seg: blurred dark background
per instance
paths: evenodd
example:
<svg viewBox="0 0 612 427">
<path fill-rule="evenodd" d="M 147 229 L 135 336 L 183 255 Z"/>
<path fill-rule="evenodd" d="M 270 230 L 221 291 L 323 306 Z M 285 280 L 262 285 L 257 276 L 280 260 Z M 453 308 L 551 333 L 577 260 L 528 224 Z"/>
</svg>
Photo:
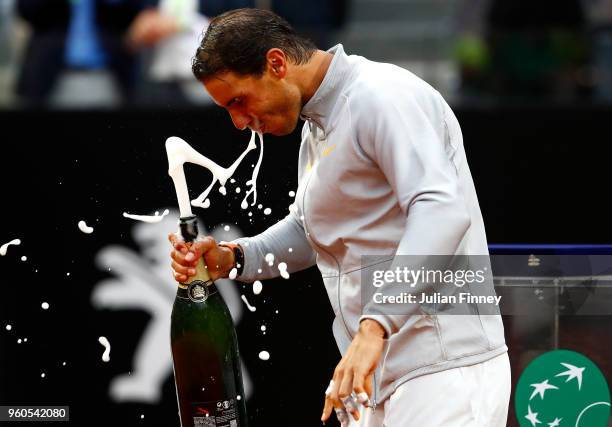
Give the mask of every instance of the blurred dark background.
<svg viewBox="0 0 612 427">
<path fill-rule="evenodd" d="M 269 8 L 286 17 L 299 30 L 325 49 L 341 41 L 348 52 L 403 66 L 428 81 L 446 97 L 459 119 L 490 243 L 612 243 L 608 200 L 612 149 L 608 143 L 612 119 L 612 2 L 608 0 L 562 1 L 457 0 L 227 1 L 45 0 L 0 0 L 0 121 L 4 136 L 0 164 L 3 202 L 0 243 L 21 238 L 0 261 L 0 404 L 71 405 L 71 425 L 178 426 L 175 390 L 166 354 L 150 344 L 173 299 L 148 287 L 137 288 L 136 273 L 120 263 L 132 261 L 173 292 L 165 235 L 173 220 L 154 225 L 139 224 L 122 217 L 122 212 L 148 214 L 176 205 L 163 145 L 167 136 L 178 135 L 214 161 L 226 166 L 242 152 L 250 136 L 234 129 L 226 113 L 212 104 L 202 87 L 190 77 L 189 60 L 208 18 L 231 8 L 247 6 Z M 258 310 L 250 313 L 239 299 L 232 312 L 237 324 L 242 355 L 250 382 L 248 404 L 252 425 L 318 426 L 323 393 L 339 357 L 331 332 L 332 313 L 317 270 L 313 269 L 282 279 L 266 281 L 261 295 L 254 295 L 249 284 L 227 283 L 234 291 L 229 300 L 243 293 Z M 207 229 L 222 238 L 225 224 L 235 233 L 252 236 L 285 216 L 296 186 L 299 131 L 284 138 L 266 137 L 263 165 L 258 182 L 260 204 L 273 210 L 269 216 L 254 208 L 251 216 L 239 207 L 244 194 L 231 191 L 248 180 L 257 155 L 252 152 L 239 169 L 226 199 L 215 193 L 211 209 L 195 209 Z M 510 315 L 504 318 L 515 384 L 527 363 L 542 352 L 558 347 L 582 352 L 597 363 L 609 380 L 612 376 L 609 317 L 563 317 L 553 340 L 551 328 L 540 328 L 527 338 Z M 125 305 L 100 302 L 104 286 L 133 286 L 132 297 L 146 302 Z M 206 187 L 211 176 L 200 168 L 187 168 L 192 198 Z M 158 372 L 158 383 L 129 379 L 137 369 Z M 112 346 L 110 363 L 102 363 L 99 336 L 107 336 Z M 91 235 L 80 232 L 76 224 L 82 219 L 95 228 Z M 270 351 L 270 361 L 258 359 L 260 350 Z M 511 405 L 508 425 L 518 425 Z"/>
</svg>

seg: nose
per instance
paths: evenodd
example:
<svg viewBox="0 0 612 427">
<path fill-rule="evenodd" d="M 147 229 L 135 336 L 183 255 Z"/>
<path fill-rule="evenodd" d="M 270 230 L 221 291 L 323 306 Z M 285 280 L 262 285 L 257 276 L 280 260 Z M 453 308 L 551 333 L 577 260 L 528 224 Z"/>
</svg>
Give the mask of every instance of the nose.
<svg viewBox="0 0 612 427">
<path fill-rule="evenodd" d="M 247 128 L 251 121 L 251 118 L 247 115 L 243 113 L 235 111 L 229 113 L 233 122 L 234 126 L 240 130 L 243 130 Z"/>
</svg>

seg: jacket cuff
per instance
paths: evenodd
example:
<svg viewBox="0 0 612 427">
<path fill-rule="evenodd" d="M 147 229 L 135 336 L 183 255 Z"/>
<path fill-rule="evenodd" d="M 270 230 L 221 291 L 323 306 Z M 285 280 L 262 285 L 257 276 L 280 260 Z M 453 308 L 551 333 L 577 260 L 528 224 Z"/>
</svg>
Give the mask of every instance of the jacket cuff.
<svg viewBox="0 0 612 427">
<path fill-rule="evenodd" d="M 384 339 L 389 339 L 391 335 L 398 331 L 400 329 L 397 329 L 393 322 L 391 322 L 388 316 L 382 315 L 377 315 L 369 314 L 367 315 L 362 315 L 359 319 L 359 323 L 365 319 L 369 319 L 373 320 L 377 322 L 381 325 L 385 332 Z"/>
<path fill-rule="evenodd" d="M 254 245 L 251 243 L 249 238 L 240 238 L 235 240 L 231 241 L 231 243 L 239 245 L 242 249 L 243 256 L 243 260 L 242 270 L 241 274 L 237 275 L 235 280 L 246 282 L 250 282 L 256 280 L 257 272 L 256 251 Z"/>
</svg>

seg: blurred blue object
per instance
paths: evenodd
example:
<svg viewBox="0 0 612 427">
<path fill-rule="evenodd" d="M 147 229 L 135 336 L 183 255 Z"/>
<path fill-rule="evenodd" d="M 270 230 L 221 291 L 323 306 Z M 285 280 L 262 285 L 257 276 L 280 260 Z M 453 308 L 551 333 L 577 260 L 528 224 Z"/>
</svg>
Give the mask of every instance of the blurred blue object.
<svg viewBox="0 0 612 427">
<path fill-rule="evenodd" d="M 99 41 L 95 19 L 95 0 L 73 0 L 71 3 L 71 18 L 66 43 L 65 59 L 68 66 L 83 68 L 100 68 L 105 66 L 107 61 L 107 57 Z"/>
</svg>

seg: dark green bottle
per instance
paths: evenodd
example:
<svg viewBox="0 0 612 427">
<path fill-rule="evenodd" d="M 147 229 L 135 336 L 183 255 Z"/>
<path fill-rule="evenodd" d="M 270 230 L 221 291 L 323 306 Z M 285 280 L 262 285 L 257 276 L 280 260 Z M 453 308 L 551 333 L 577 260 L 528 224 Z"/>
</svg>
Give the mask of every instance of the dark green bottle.
<svg viewBox="0 0 612 427">
<path fill-rule="evenodd" d="M 200 259 L 196 275 L 189 278 L 186 283 L 179 284 L 171 316 L 171 342 L 174 371 L 180 417 L 182 427 L 247 427 L 247 417 L 236 331 L 228 308 L 213 282 L 209 278 L 204 262 Z M 179 219 L 181 235 L 186 242 L 193 242 L 198 236 L 196 216 Z"/>
</svg>

